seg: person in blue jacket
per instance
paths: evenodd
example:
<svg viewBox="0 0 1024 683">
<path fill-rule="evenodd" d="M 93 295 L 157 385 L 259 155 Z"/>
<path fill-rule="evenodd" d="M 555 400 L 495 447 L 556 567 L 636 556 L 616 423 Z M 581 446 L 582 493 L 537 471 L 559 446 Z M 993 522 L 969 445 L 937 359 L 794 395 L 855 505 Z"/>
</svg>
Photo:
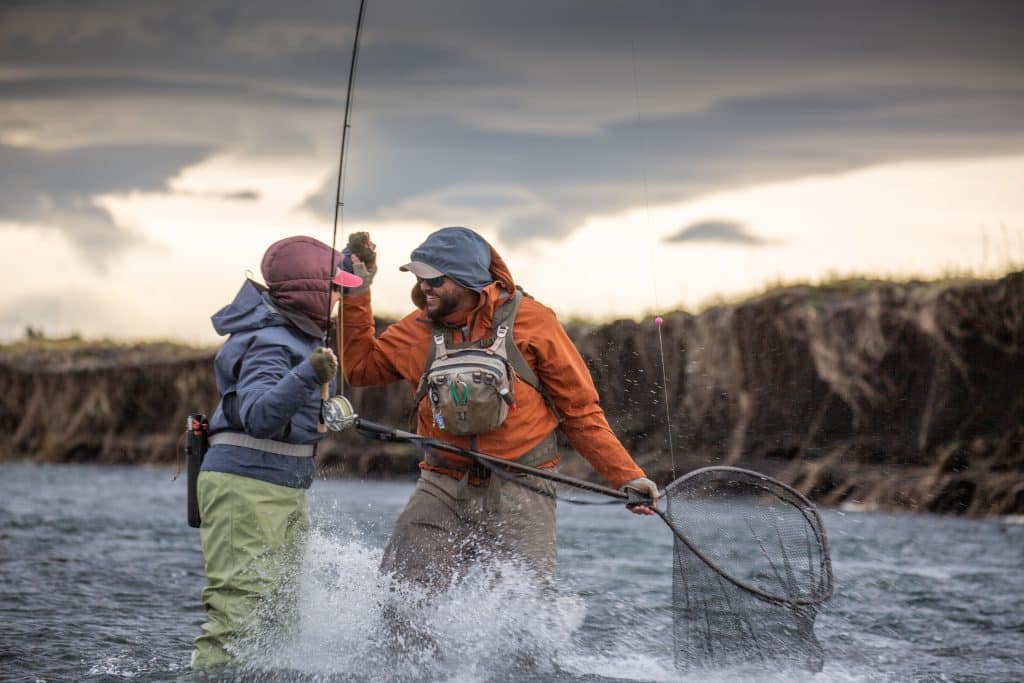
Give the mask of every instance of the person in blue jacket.
<svg viewBox="0 0 1024 683">
<path fill-rule="evenodd" d="M 311 237 L 295 236 L 271 244 L 262 259 L 261 270 L 266 286 L 247 279 L 232 302 L 211 317 L 216 332 L 231 335 L 215 357 L 215 376 L 221 399 L 209 423 L 210 444 L 198 478 L 198 501 L 201 518 L 200 534 L 208 583 L 201 594 L 208 619 L 194 645 L 192 668 L 205 669 L 238 664 L 247 636 L 256 644 L 294 604 L 294 592 L 309 524 L 305 490 L 312 484 L 316 443 L 326 434 L 318 432 L 321 384 L 332 382 L 338 366 L 334 352 L 323 346 L 331 306 L 338 295 L 332 291 L 332 264 L 341 265 L 343 255 Z M 363 283 L 358 276 L 338 272 L 339 285 L 357 287 Z"/>
</svg>

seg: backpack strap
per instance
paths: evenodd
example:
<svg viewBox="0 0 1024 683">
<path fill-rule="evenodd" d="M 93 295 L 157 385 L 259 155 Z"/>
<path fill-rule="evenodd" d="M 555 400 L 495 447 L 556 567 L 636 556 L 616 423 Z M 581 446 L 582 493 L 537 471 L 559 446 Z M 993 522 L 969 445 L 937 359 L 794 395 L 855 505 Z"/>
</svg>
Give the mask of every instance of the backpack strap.
<svg viewBox="0 0 1024 683">
<path fill-rule="evenodd" d="M 427 393 L 428 389 L 426 381 L 427 375 L 435 359 L 440 358 L 444 358 L 448 353 L 446 342 L 446 335 L 450 339 L 450 331 L 447 331 L 439 325 L 434 323 L 432 329 L 432 336 L 433 342 L 429 349 L 424 369 L 415 393 L 412 414 L 414 416 L 421 401 Z"/>
<path fill-rule="evenodd" d="M 496 329 L 504 324 L 508 329 L 506 341 L 507 357 L 509 363 L 519 378 L 528 384 L 541 394 L 560 424 L 564 421 L 564 417 L 557 407 L 552 397 L 540 381 L 534 370 L 530 367 L 514 340 L 513 331 L 515 318 L 524 297 L 529 295 L 518 285 L 514 295 L 500 305 L 495 314 Z"/>
<path fill-rule="evenodd" d="M 519 348 L 515 343 L 513 332 L 515 319 L 524 296 L 523 290 L 517 286 L 515 293 L 499 306 L 495 314 L 495 331 L 497 339 L 494 345 L 498 345 L 498 340 L 504 339 L 508 361 L 519 378 L 539 392 L 543 392 L 540 381 L 533 369 L 529 366 Z M 503 327 L 508 332 L 504 335 L 499 333 Z"/>
</svg>

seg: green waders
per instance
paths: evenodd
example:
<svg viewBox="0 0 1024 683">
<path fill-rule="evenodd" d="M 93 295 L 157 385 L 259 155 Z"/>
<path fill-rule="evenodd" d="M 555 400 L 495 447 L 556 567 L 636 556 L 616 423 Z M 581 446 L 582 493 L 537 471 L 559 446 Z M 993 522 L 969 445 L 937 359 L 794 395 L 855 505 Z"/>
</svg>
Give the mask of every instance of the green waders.
<svg viewBox="0 0 1024 683">
<path fill-rule="evenodd" d="M 236 663 L 229 647 L 240 638 L 253 635 L 251 629 L 256 627 L 257 608 L 272 598 L 274 617 L 285 622 L 294 615 L 298 576 L 309 528 L 309 515 L 304 489 L 286 487 L 242 476 L 218 472 L 203 471 L 198 479 L 198 501 L 202 519 L 200 533 L 208 584 L 201 592 L 208 619 L 202 628 L 203 632 L 194 642 L 192 668 L 207 669 Z M 258 629 L 271 626 L 261 620 Z"/>
</svg>

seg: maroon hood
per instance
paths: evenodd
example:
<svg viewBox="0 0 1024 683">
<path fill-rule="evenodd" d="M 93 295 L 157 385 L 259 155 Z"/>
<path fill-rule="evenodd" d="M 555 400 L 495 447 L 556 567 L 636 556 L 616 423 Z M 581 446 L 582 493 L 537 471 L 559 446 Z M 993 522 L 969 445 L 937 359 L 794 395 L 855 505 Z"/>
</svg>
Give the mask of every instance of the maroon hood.
<svg viewBox="0 0 1024 683">
<path fill-rule="evenodd" d="M 342 254 L 314 238 L 303 236 L 295 236 L 280 240 L 271 245 L 264 254 L 261 265 L 262 276 L 275 303 L 293 312 L 300 314 L 312 320 L 323 333 L 328 327 L 328 305 L 330 293 L 330 281 L 334 271 L 341 264 Z"/>
</svg>

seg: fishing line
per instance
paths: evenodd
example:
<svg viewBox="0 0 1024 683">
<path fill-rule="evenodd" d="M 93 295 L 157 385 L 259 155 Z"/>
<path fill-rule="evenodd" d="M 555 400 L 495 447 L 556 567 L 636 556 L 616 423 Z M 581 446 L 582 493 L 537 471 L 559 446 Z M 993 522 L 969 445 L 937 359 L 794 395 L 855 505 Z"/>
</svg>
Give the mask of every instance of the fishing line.
<svg viewBox="0 0 1024 683">
<path fill-rule="evenodd" d="M 333 279 L 339 266 L 335 261 L 335 253 L 339 229 L 343 221 L 344 189 L 347 172 L 347 150 L 355 80 L 361 31 L 365 14 L 366 0 L 361 0 L 354 34 L 347 86 L 339 155 L 329 270 L 328 295 L 326 303 L 326 317 L 327 323 L 323 339 L 323 347 L 330 347 L 330 324 L 332 313 L 331 292 L 334 286 Z M 344 397 L 344 363 L 343 348 L 344 308 L 343 303 L 344 285 L 337 285 L 339 293 L 335 323 L 337 370 L 337 393 L 334 399 L 330 397 L 329 382 L 322 383 L 320 389 L 321 396 L 320 413 L 317 429 L 318 433 L 326 433 L 331 422 L 339 429 L 349 425 L 349 420 L 356 415 L 350 401 Z"/>
<path fill-rule="evenodd" d="M 637 57 L 635 40 L 631 40 L 631 50 L 636 117 L 641 153 L 641 171 L 643 186 L 644 220 L 649 229 L 651 223 L 650 214 L 650 195 L 646 160 L 647 156 L 646 138 L 643 133 Z M 659 314 L 654 320 L 657 329 L 663 390 L 663 396 L 672 481 L 676 480 L 678 476 L 675 456 L 665 356 L 662 330 L 663 319 Z M 652 247 L 650 253 L 651 266 L 650 271 L 656 311 L 660 309 L 655 251 Z"/>
<path fill-rule="evenodd" d="M 833 585 L 831 563 L 823 521 L 810 501 L 790 486 L 752 470 L 720 466 L 704 467 L 679 476 L 677 471 L 663 334 L 663 317 L 655 315 L 672 481 L 664 488 L 665 509 L 651 508 L 673 532 L 672 635 L 677 668 L 703 668 L 783 661 L 814 672 L 822 670 L 825 652 L 814 634 L 814 622 L 819 606 L 832 595 Z M 634 93 L 642 159 L 645 219 L 650 230 L 650 207 L 646 147 L 643 133 L 636 44 L 632 42 Z M 651 250 L 651 281 L 658 307 L 657 269 L 653 244 Z"/>
<path fill-rule="evenodd" d="M 661 316 L 656 316 L 655 321 L 657 330 L 659 346 L 660 364 L 663 386 L 663 398 L 667 431 L 667 436 L 670 454 L 672 481 L 678 478 L 674 452 L 674 444 L 671 417 L 671 413 L 669 403 L 669 393 L 662 331 L 663 319 Z"/>
<path fill-rule="evenodd" d="M 641 158 L 641 173 L 643 188 L 644 222 L 650 227 L 650 202 L 649 181 L 646 162 L 647 156 L 647 149 L 646 138 L 643 134 L 636 49 L 636 43 L 634 38 L 631 42 L 631 51 L 635 105 L 635 111 Z M 654 296 L 655 310 L 660 310 L 660 306 L 657 282 L 655 252 L 653 248 L 649 250 L 651 266 L 650 270 L 651 276 L 651 284 Z"/>
<path fill-rule="evenodd" d="M 333 277 L 336 267 L 340 264 L 335 263 L 335 251 L 339 229 L 343 226 L 344 214 L 344 189 L 347 176 L 347 152 L 354 87 L 362 26 L 365 14 L 366 0 L 360 0 L 360 4 L 353 41 L 352 53 L 347 85 L 340 146 L 335 200 L 329 274 Z M 344 376 L 342 370 L 341 341 L 338 338 L 339 384 L 339 394 L 343 394 Z M 331 309 L 330 298 L 328 298 L 327 311 L 327 319 L 330 319 Z M 343 313 L 343 306 L 338 306 L 339 321 Z M 327 346 L 328 333 L 325 333 L 324 341 Z M 342 329 L 339 322 L 338 329 Z"/>
</svg>

